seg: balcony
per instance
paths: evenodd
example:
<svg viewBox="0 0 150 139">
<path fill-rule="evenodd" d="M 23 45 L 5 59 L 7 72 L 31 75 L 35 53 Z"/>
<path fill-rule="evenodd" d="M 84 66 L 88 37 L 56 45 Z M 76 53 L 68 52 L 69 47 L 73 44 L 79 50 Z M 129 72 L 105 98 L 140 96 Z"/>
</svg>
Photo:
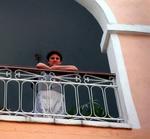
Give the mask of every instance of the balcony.
<svg viewBox="0 0 150 139">
<path fill-rule="evenodd" d="M 0 66 L 0 120 L 10 121 L 33 122 L 64 124 L 79 125 L 97 126 L 112 127 L 127 127 L 125 119 L 122 111 L 122 107 L 120 101 L 120 97 L 115 80 L 115 74 L 105 73 L 80 72 L 60 71 L 55 71 L 41 70 L 33 68 L 18 67 L 6 66 Z M 39 99 L 43 98 L 39 105 Z M 44 109 L 38 106 L 42 104 Z"/>
</svg>

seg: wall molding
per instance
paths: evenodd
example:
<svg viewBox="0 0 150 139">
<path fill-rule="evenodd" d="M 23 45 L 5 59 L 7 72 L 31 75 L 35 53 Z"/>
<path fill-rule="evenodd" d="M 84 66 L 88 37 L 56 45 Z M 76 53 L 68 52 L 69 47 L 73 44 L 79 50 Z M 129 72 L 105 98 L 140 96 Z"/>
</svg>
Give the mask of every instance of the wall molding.
<svg viewBox="0 0 150 139">
<path fill-rule="evenodd" d="M 106 52 L 108 44 L 110 37 L 111 34 L 119 34 L 134 35 L 150 35 L 150 26 L 146 25 L 138 25 L 122 24 L 108 24 L 106 30 L 105 29 L 104 33 L 101 43 L 101 48 L 102 52 Z"/>
</svg>

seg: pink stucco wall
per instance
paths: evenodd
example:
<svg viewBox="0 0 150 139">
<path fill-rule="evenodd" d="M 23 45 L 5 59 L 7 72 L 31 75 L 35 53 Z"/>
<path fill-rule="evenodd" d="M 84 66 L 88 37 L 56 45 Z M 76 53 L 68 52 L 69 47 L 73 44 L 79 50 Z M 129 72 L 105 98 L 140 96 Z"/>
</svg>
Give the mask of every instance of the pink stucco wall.
<svg viewBox="0 0 150 139">
<path fill-rule="evenodd" d="M 150 10 L 149 5 L 150 7 L 150 0 L 107 0 L 107 2 L 109 6 L 113 12 L 113 13 L 115 16 L 118 22 L 118 23 L 125 24 L 139 24 L 150 25 Z"/>
<path fill-rule="evenodd" d="M 137 130 L 128 130 L 120 129 L 100 128 L 89 127 L 77 126 L 67 126 L 59 125 L 41 124 L 25 123 L 5 122 L 0 122 L 0 138 L 3 139 L 148 139 L 150 138 L 150 134 L 149 133 L 147 130 L 141 130 L 140 132 Z"/>
<path fill-rule="evenodd" d="M 150 88 L 150 36 L 142 36 L 120 35 L 120 39 L 123 53 L 125 60 L 126 67 L 130 85 L 133 98 L 136 106 L 137 112 L 139 116 L 142 128 L 150 128 L 150 124 L 149 120 L 150 114 L 149 108 L 150 104 L 150 94 L 149 96 Z"/>
</svg>

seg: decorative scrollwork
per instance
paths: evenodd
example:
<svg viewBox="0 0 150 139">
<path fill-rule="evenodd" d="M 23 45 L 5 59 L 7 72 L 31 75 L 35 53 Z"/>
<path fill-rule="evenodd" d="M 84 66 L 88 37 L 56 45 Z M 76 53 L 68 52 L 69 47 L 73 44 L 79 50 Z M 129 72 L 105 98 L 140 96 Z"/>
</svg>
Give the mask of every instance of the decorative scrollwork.
<svg viewBox="0 0 150 139">
<path fill-rule="evenodd" d="M 46 73 L 42 72 L 41 75 L 30 72 L 22 70 L 19 70 L 19 69 L 15 71 L 15 78 L 18 79 L 27 79 L 28 80 L 40 78 L 44 79 L 44 77 Z"/>
<path fill-rule="evenodd" d="M 0 69 L 0 78 L 12 78 L 12 71 L 9 69 Z"/>
<path fill-rule="evenodd" d="M 53 75 L 51 74 L 50 82 L 51 81 L 57 81 L 66 82 L 77 83 L 81 83 L 81 76 L 78 74 L 69 74 L 58 76 L 57 77 L 54 73 Z"/>
<path fill-rule="evenodd" d="M 111 77 L 111 79 L 106 79 L 98 77 L 91 75 L 84 75 L 83 77 L 84 83 L 97 84 L 104 84 L 108 85 L 109 84 L 113 84 L 114 82 Z"/>
</svg>

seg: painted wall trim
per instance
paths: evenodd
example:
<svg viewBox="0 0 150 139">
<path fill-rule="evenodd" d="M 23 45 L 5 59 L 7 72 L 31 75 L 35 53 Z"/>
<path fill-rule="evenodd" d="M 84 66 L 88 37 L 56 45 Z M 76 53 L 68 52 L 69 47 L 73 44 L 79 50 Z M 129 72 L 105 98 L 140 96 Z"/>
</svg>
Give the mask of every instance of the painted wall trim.
<svg viewBox="0 0 150 139">
<path fill-rule="evenodd" d="M 108 22 L 110 24 L 116 24 L 117 22 L 116 18 L 115 17 L 112 13 L 112 12 L 110 8 L 107 4 L 105 0 L 74 0 L 77 2 L 89 11 L 97 21 L 101 27 L 103 31 L 105 31 L 107 27 Z"/>
<path fill-rule="evenodd" d="M 4 115 L 0 115 L 0 120 L 2 121 L 23 122 L 44 123 L 54 124 L 65 125 L 84 126 L 82 125 L 86 126 L 95 127 L 105 127 L 120 128 L 131 129 L 130 125 L 129 125 L 125 123 L 118 123 L 110 122 L 106 122 L 100 121 L 102 122 L 92 121 L 88 121 L 68 119 L 61 119 L 49 118 L 51 117 L 47 118 L 37 117 L 24 116 L 20 116 Z"/>
<path fill-rule="evenodd" d="M 116 74 L 116 80 L 118 87 L 118 93 L 120 97 L 121 98 L 122 98 L 120 102 L 122 107 L 123 107 L 122 112 L 123 112 L 123 116 L 126 121 L 132 128 L 136 128 L 136 129 L 140 128 L 140 123 L 138 119 L 136 108 L 135 109 L 134 103 L 132 99 L 132 93 L 129 84 L 128 78 L 124 61 L 122 51 L 120 46 L 120 42 L 117 34 L 112 34 L 108 43 L 108 47 L 107 52 L 108 57 L 111 70 L 111 72 L 117 73 Z"/>
<path fill-rule="evenodd" d="M 104 33 L 101 43 L 101 48 L 102 52 L 106 52 L 107 50 L 108 42 L 110 38 L 110 35 L 113 34 L 125 34 L 130 35 L 128 34 L 135 35 L 150 35 L 150 26 L 146 25 L 131 25 L 127 24 L 129 25 L 125 24 L 108 24 L 106 30 L 105 29 Z"/>
<path fill-rule="evenodd" d="M 118 24 L 116 19 L 111 9 L 108 5 L 106 1 L 107 0 L 74 0 L 77 2 L 89 11 L 97 21 L 104 32 L 103 35 L 101 43 L 101 50 L 102 52 L 106 52 L 108 56 L 108 59 L 111 71 L 112 72 L 116 73 L 118 86 L 119 86 L 119 91 L 123 91 L 122 95 L 124 96 L 120 97 L 123 99 L 124 97 L 125 101 L 123 102 L 128 103 L 124 105 L 126 109 L 123 110 L 126 118 L 127 123 L 131 125 L 132 128 L 140 128 L 140 125 L 136 110 L 132 99 L 129 83 L 125 65 L 124 60 L 121 49 L 120 42 L 118 35 L 118 33 L 125 33 L 125 32 L 129 34 L 130 31 L 130 33 L 139 34 L 149 34 L 149 32 L 143 33 L 143 27 L 141 30 L 141 26 L 129 25 Z M 149 26 L 144 26 L 144 31 L 146 31 Z M 131 98 L 128 98 L 124 95 L 124 91 L 126 91 L 125 93 Z M 118 58 L 118 52 L 120 53 L 119 56 L 119 61 Z M 126 86 L 124 86 L 124 83 L 126 83 Z M 127 104 L 130 104 L 130 106 L 128 105 Z M 122 64 L 121 65 L 121 66 L 118 65 Z M 116 59 L 118 60 L 113 60 Z"/>
</svg>

